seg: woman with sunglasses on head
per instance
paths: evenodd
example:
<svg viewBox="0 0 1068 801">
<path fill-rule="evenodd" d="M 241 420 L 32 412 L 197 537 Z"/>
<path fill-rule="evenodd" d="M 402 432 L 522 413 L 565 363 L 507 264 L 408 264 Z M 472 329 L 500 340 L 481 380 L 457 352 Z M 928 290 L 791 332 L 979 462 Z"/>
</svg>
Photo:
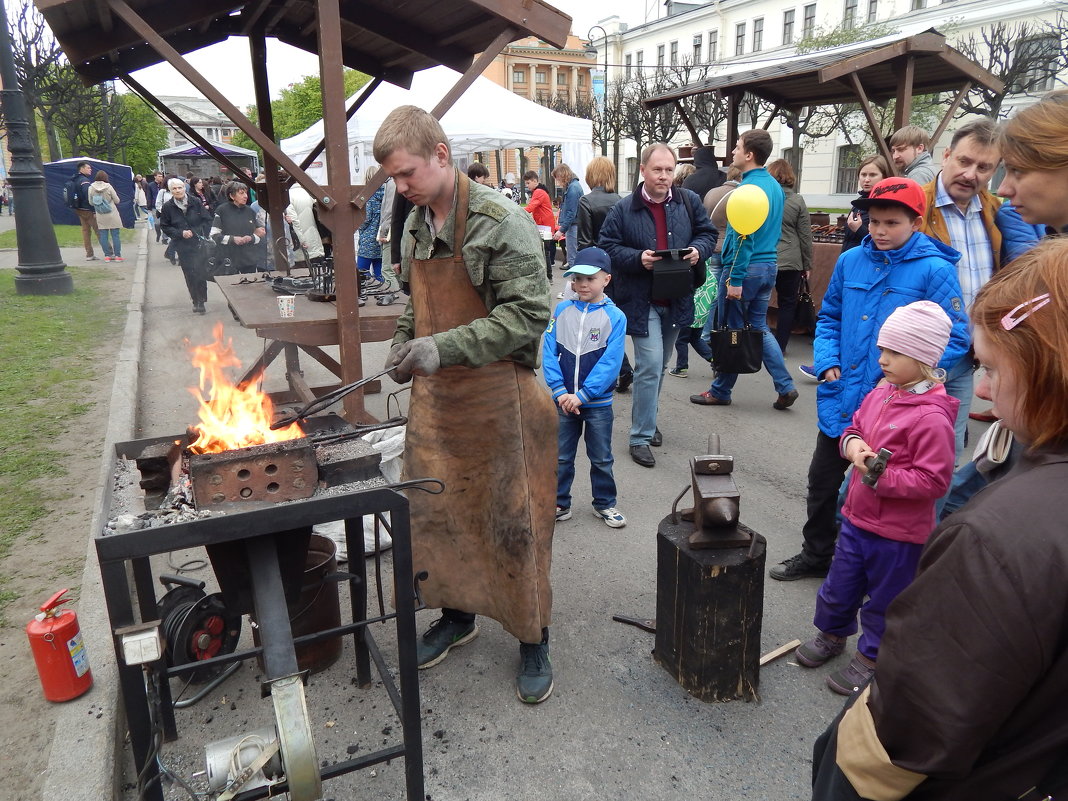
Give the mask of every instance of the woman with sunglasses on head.
<svg viewBox="0 0 1068 801">
<path fill-rule="evenodd" d="M 975 351 L 985 371 L 975 392 L 992 402 L 1004 425 L 1024 447 L 1012 470 L 986 488 L 936 529 L 922 553 L 916 578 L 890 606 L 874 679 L 863 687 L 815 745 L 813 799 L 972 800 L 1060 798 L 1068 789 L 1068 717 L 1064 714 L 1068 685 L 1068 529 L 1057 499 L 1068 485 L 1068 239 L 1050 238 L 995 275 L 980 292 L 971 310 Z"/>
</svg>

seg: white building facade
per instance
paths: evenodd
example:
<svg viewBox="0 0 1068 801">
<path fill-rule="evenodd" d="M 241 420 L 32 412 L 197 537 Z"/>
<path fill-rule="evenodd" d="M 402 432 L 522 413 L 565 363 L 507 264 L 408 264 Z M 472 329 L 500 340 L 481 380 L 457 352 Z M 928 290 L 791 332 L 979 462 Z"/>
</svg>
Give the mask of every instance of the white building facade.
<svg viewBox="0 0 1068 801">
<path fill-rule="evenodd" d="M 667 2 L 668 17 L 630 28 L 616 16 L 599 23 L 608 31 L 609 83 L 639 76 L 652 83 L 658 70 L 677 71 L 692 64 L 696 78 L 714 78 L 717 72 L 766 67 L 795 55 L 797 41 L 834 30 L 871 27 L 879 35 L 910 36 L 933 28 L 946 36 L 950 45 L 974 35 L 979 40 L 983 31 L 996 24 L 1029 23 L 1038 35 L 1014 45 L 1018 48 L 1050 47 L 1055 54 L 1063 44 L 1039 39 L 1053 36 L 1068 3 L 1049 0 L 1024 0 L 1010 5 L 994 0 L 952 0 L 936 4 L 934 0 L 716 0 L 698 5 Z M 820 139 L 801 139 L 801 191 L 812 208 L 844 208 L 856 194 L 854 161 L 860 145 L 852 144 L 844 134 L 836 132 Z M 1035 76 L 1027 94 L 1008 94 L 1002 114 L 1016 105 L 1032 103 L 1043 92 L 1064 85 L 1064 74 L 1044 74 Z M 622 188 L 631 189 L 637 172 L 637 154 L 632 140 L 621 145 L 618 171 Z M 771 158 L 786 157 L 793 142 L 793 131 L 777 118 L 767 128 L 777 146 Z M 964 121 L 955 119 L 931 151 L 938 164 L 954 130 Z M 724 155 L 725 125 L 718 127 L 714 141 L 718 157 Z M 738 130 L 764 126 L 765 119 L 750 120 L 743 111 Z M 671 143 L 684 146 L 692 141 L 684 127 Z M 603 49 L 604 38 L 593 43 Z"/>
</svg>

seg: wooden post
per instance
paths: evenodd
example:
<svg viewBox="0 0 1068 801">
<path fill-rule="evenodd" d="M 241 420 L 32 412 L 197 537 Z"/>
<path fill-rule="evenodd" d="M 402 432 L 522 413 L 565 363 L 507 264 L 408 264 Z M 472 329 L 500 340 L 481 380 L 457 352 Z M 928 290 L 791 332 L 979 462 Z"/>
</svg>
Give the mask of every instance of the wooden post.
<svg viewBox="0 0 1068 801">
<path fill-rule="evenodd" d="M 657 540 L 657 608 L 654 658 L 693 696 L 705 702 L 758 699 L 760 647 L 766 550 L 766 540 L 740 523 L 738 529 L 757 537 L 750 556 L 750 547 L 695 550 L 687 545 L 694 526 L 681 520 L 674 525 L 670 515 L 659 524 Z"/>
</svg>

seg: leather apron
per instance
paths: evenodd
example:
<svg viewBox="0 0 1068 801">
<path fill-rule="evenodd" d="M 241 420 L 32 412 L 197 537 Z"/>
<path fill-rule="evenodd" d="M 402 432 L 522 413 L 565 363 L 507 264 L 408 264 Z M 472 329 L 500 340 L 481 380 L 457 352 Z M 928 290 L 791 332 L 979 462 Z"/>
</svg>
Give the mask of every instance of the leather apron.
<svg viewBox="0 0 1068 801">
<path fill-rule="evenodd" d="M 530 368 L 506 359 L 478 368 L 445 366 L 429 377 L 414 376 L 404 457 L 404 478 L 437 477 L 447 484 L 442 494 L 410 493 L 412 542 L 414 570 L 429 572 L 420 589 L 427 606 L 451 608 L 490 616 L 522 642 L 539 643 L 551 617 L 550 563 L 555 514 L 557 455 L 557 414 L 549 393 Z M 462 326 L 489 315 L 485 304 L 473 286 L 462 255 L 468 212 L 469 182 L 458 180 L 453 256 L 420 260 L 411 256 L 410 285 L 416 337 L 424 337 Z"/>
</svg>

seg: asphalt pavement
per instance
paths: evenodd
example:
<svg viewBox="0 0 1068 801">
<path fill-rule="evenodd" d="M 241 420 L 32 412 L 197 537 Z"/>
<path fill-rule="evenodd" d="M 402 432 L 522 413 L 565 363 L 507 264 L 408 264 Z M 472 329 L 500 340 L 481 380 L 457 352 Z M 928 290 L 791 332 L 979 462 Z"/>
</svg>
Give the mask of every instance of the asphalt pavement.
<svg viewBox="0 0 1068 801">
<path fill-rule="evenodd" d="M 666 376 L 658 424 L 665 438 L 653 470 L 633 464 L 626 449 L 632 396 L 618 395 L 613 439 L 620 508 L 629 520 L 625 529 L 609 529 L 589 511 L 588 463 L 580 447 L 573 518 L 556 526 L 552 573 L 554 600 L 550 647 L 555 680 L 554 695 L 536 708 L 517 701 L 513 683 L 518 661 L 517 642 L 492 620 L 481 620 L 481 636 L 420 676 L 426 798 L 435 801 L 515 799 L 807 799 L 812 742 L 843 705 L 824 685 L 825 673 L 845 663 L 849 652 L 826 669 L 805 670 L 789 655 L 761 669 L 758 702 L 703 703 L 689 696 L 651 656 L 654 635 L 612 620 L 613 613 L 648 619 L 656 616 L 656 531 L 689 479 L 689 458 L 703 451 L 708 433 L 719 433 L 723 451 L 734 456 L 743 522 L 767 538 L 767 567 L 799 551 L 807 468 L 815 436 L 815 384 L 799 376 L 800 398 L 787 412 L 772 409 L 775 393 L 768 373 L 740 377 L 731 407 L 697 407 L 688 396 L 708 388 L 711 370 L 692 352 L 689 379 Z M 212 325 L 220 321 L 245 365 L 262 353 L 264 341 L 233 321 L 217 288 L 209 284 L 208 315 L 194 315 L 178 268 L 169 264 L 153 240 L 138 257 L 122 359 L 117 366 L 109 442 L 174 434 L 195 420 L 196 400 L 183 388 L 197 384 L 187 345 L 210 342 Z M 53 750 L 44 798 L 69 797 L 75 779 L 91 799 L 129 798 L 131 758 L 116 724 L 114 669 L 100 664 L 111 651 L 96 649 L 94 703 L 107 713 L 97 719 L 73 702 L 56 731 L 75 726 L 83 735 Z M 308 705 L 319 760 L 326 765 L 397 740 L 399 725 L 381 685 L 366 691 L 354 687 L 350 644 L 337 664 L 309 680 Z M 163 745 L 162 760 L 186 778 L 203 769 L 204 743 L 245 733 L 272 720 L 270 702 L 259 698 L 256 666 L 250 663 L 202 701 L 178 714 L 178 740 Z M 761 652 L 810 635 L 817 580 L 784 583 L 765 580 Z M 403 799 L 404 767 L 397 761 L 326 782 L 324 799 Z M 107 623 L 91 594 L 79 610 L 84 626 L 107 642 Z M 388 396 L 406 406 L 407 393 L 386 379 L 384 393 L 366 396 L 369 411 L 384 418 Z M 786 357 L 792 374 L 811 358 L 811 338 L 794 337 Z M 390 625 L 373 629 L 390 665 L 396 665 L 396 648 Z M 368 343 L 363 356 L 368 370 L 384 361 L 387 343 Z M 264 383 L 269 391 L 286 385 L 281 365 L 273 366 Z M 318 363 L 303 364 L 310 383 L 327 383 Z M 91 543 L 83 593 L 91 593 L 95 567 Z M 421 632 L 437 615 L 424 610 L 417 621 Z M 121 772 L 122 797 L 107 782 Z M 211 582 L 210 569 L 189 574 Z M 171 787 L 166 798 L 188 797 Z"/>
</svg>

